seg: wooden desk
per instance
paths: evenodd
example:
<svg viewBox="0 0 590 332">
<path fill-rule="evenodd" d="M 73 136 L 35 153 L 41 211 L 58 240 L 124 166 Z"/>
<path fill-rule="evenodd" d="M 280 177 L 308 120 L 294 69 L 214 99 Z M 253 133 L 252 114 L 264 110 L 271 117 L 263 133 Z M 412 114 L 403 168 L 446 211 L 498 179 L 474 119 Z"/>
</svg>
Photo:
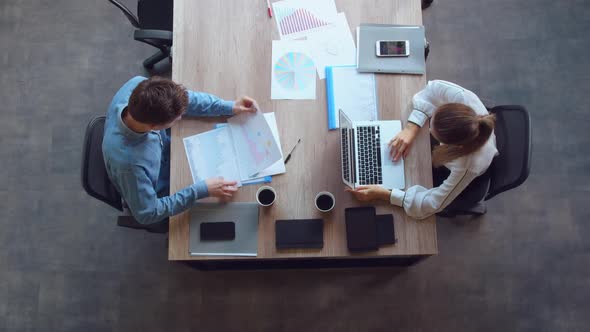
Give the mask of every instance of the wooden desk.
<svg viewBox="0 0 590 332">
<path fill-rule="evenodd" d="M 325 81 L 317 80 L 317 100 L 271 100 L 271 41 L 279 39 L 275 20 L 268 18 L 264 1 L 240 0 L 175 0 L 174 16 L 173 79 L 191 89 L 210 93 L 232 100 L 241 95 L 248 95 L 256 99 L 264 112 L 275 111 L 283 150 L 288 151 L 298 139 L 303 138 L 287 166 L 287 174 L 273 177 L 272 186 L 278 191 L 278 201 L 270 208 L 260 210 L 258 258 L 230 257 L 238 260 L 372 257 L 430 255 L 437 253 L 436 225 L 434 216 L 420 222 L 407 217 L 401 208 L 385 204 L 378 205 L 378 213 L 393 213 L 398 244 L 384 247 L 375 252 L 351 255 L 347 249 L 343 208 L 361 205 L 345 192 L 341 177 L 339 131 L 328 131 L 325 94 Z M 338 11 L 346 13 L 352 32 L 361 23 L 423 24 L 419 0 L 336 0 Z M 398 75 L 377 75 L 379 109 L 381 119 L 401 119 L 405 122 L 411 110 L 411 97 L 425 86 L 426 76 Z M 302 218 L 325 218 L 325 247 L 321 250 L 275 250 L 274 221 L 278 219 L 297 219 Z M 212 129 L 213 120 L 182 120 L 172 128 L 171 171 L 171 193 L 190 185 L 192 181 L 181 138 Z M 427 130 L 422 130 L 405 162 L 406 186 L 418 184 L 428 187 L 432 187 L 430 145 Z M 224 260 L 228 257 L 190 257 L 188 247 L 190 210 L 170 219 L 169 260 Z M 337 207 L 329 214 L 323 215 L 314 209 L 314 198 L 318 191 L 328 190 L 336 196 Z M 235 197 L 235 201 L 255 201 L 255 193 L 259 185 L 243 186 Z"/>
</svg>

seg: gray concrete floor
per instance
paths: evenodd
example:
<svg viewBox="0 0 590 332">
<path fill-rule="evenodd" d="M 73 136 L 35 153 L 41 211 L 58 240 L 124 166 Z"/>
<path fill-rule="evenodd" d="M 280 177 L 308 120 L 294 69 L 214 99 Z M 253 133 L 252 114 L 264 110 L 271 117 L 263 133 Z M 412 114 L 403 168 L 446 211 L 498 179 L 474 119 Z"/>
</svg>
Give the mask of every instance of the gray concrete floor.
<svg viewBox="0 0 590 332">
<path fill-rule="evenodd" d="M 91 117 L 104 113 L 115 90 L 131 76 L 144 73 L 140 62 L 154 51 L 132 40 L 132 29 L 123 16 L 105 1 L 49 0 L 1 0 L 0 5 L 0 92 L 2 128 L 0 136 L 0 331 L 154 331 L 223 330 L 278 331 L 329 330 L 352 331 L 587 331 L 590 325 L 590 269 L 589 158 L 588 109 L 590 90 L 590 38 L 590 2 L 586 0 L 487 1 L 481 0 L 439 0 L 423 14 L 432 49 L 428 64 L 428 78 L 454 81 L 477 92 L 487 104 L 524 104 L 532 114 L 534 149 L 532 174 L 525 184 L 490 201 L 488 214 L 476 220 L 438 220 L 440 254 L 408 269 L 381 268 L 359 269 L 200 272 L 166 260 L 166 237 L 115 227 L 115 211 L 84 194 L 79 182 L 80 152 L 85 125 Z"/>
</svg>

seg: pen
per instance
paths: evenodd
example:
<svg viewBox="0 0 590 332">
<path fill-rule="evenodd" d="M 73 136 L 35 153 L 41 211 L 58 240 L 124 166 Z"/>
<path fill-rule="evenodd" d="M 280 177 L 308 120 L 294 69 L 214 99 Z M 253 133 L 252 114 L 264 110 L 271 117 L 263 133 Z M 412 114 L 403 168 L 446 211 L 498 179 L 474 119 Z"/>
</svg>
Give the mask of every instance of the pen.
<svg viewBox="0 0 590 332">
<path fill-rule="evenodd" d="M 285 159 L 284 163 L 286 164 L 290 159 L 293 152 L 297 146 L 301 141 L 301 138 L 300 138 L 291 150 L 290 152 Z"/>
<path fill-rule="evenodd" d="M 269 17 L 272 18 L 272 11 L 270 3 L 270 0 L 266 0 L 267 4 L 267 12 Z"/>
</svg>

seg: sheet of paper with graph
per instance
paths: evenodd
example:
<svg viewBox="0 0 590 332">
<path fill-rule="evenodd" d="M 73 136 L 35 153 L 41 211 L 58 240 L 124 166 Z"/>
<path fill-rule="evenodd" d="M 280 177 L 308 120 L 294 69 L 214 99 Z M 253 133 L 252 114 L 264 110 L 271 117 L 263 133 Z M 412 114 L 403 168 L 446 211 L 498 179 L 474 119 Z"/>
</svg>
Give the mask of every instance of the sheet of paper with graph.
<svg viewBox="0 0 590 332">
<path fill-rule="evenodd" d="M 316 99 L 316 70 L 314 62 L 311 58 L 308 41 L 276 40 L 272 42 L 272 47 L 271 90 L 271 99 Z"/>
<path fill-rule="evenodd" d="M 282 159 L 282 154 L 269 124 L 268 119 L 275 121 L 273 125 L 277 127 L 275 117 L 266 117 L 260 112 L 253 114 L 243 114 L 232 117 L 228 121 L 228 126 L 226 126 L 196 135 L 184 138 L 183 142 L 194 183 L 212 177 L 222 176 L 227 180 L 236 180 L 241 187 L 241 182 L 255 178 L 261 173 Z"/>
<path fill-rule="evenodd" d="M 276 21 L 281 39 L 299 39 L 304 38 L 315 32 L 323 30 L 332 26 L 336 19 L 337 12 L 334 0 L 285 0 L 272 3 L 273 11 Z"/>
</svg>

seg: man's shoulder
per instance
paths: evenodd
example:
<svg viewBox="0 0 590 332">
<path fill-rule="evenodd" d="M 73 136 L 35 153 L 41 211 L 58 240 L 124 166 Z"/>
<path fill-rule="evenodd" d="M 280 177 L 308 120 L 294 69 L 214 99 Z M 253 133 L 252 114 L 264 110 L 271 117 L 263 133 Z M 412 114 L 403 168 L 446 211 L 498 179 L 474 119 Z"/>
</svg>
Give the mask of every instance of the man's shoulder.
<svg viewBox="0 0 590 332">
<path fill-rule="evenodd" d="M 115 132 L 109 133 L 105 132 L 105 136 L 103 142 L 103 156 L 107 164 L 120 170 L 129 171 L 134 171 L 146 168 L 153 168 L 159 166 L 159 161 L 152 156 L 157 155 L 157 144 L 152 140 L 130 141 L 120 134 Z"/>
</svg>

